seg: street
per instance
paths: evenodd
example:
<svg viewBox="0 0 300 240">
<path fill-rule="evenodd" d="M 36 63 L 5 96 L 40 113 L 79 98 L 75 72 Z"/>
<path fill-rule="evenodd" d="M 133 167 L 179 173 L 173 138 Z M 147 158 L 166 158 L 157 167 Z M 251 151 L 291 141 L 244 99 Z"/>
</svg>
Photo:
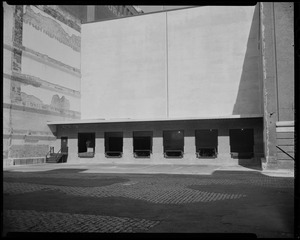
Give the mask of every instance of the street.
<svg viewBox="0 0 300 240">
<path fill-rule="evenodd" d="M 123 232 L 130 233 L 252 233 L 259 237 L 289 238 L 293 237 L 294 213 L 294 177 L 282 177 L 266 176 L 256 171 L 214 171 L 210 174 L 200 175 L 113 173 L 84 173 L 84 168 L 59 168 L 47 171 L 31 172 L 3 171 L 4 227 L 4 233 L 32 232 L 109 233 Z"/>
</svg>

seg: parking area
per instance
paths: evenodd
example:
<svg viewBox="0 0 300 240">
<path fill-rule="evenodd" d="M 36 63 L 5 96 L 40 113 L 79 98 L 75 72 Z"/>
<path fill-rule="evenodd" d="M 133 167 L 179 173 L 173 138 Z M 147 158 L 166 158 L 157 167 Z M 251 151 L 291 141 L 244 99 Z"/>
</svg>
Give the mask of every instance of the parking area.
<svg viewBox="0 0 300 240">
<path fill-rule="evenodd" d="M 115 166 L 81 165 L 46 164 L 31 168 L 27 166 L 7 170 L 3 172 L 4 202 L 4 233 L 32 232 L 111 233 L 119 232 L 142 233 L 252 233 L 259 237 L 273 237 L 278 238 L 293 237 L 294 225 L 294 180 L 293 176 L 286 174 L 267 176 L 258 171 L 237 169 L 223 169 L 210 166 L 203 167 L 202 173 L 194 169 L 195 174 L 179 173 L 186 168 L 179 166 L 173 171 L 161 167 L 161 172 L 153 173 L 148 169 L 148 174 L 140 173 L 141 169 L 147 170 L 147 166 L 131 168 L 131 172 L 126 170 L 128 166 Z"/>
</svg>

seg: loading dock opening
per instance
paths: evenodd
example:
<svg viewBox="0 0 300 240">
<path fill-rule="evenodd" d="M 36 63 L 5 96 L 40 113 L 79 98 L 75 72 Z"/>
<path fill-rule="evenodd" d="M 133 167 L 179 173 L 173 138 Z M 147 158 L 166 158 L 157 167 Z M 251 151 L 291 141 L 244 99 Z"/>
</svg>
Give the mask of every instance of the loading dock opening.
<svg viewBox="0 0 300 240">
<path fill-rule="evenodd" d="M 237 158 L 244 159 L 253 158 L 254 154 L 254 130 L 252 129 L 231 129 L 229 130 L 230 142 L 230 149 L 232 158 Z"/>
<path fill-rule="evenodd" d="M 197 158 L 215 158 L 217 157 L 218 149 L 218 130 L 216 129 L 200 129 L 202 130 L 197 130 L 196 129 L 195 134 L 196 154 Z"/>
<path fill-rule="evenodd" d="M 170 130 L 166 131 L 163 131 L 163 137 L 164 157 L 166 158 L 181 158 L 183 157 L 184 149 L 184 131 L 182 130 Z"/>
<path fill-rule="evenodd" d="M 123 132 L 105 132 L 105 156 L 109 158 L 113 157 L 120 158 L 122 157 L 123 151 Z"/>
<path fill-rule="evenodd" d="M 133 149 L 134 157 L 139 158 L 150 158 L 150 156 L 152 152 L 152 139 L 153 133 L 150 131 L 136 131 L 134 132 L 133 133 Z"/>
<path fill-rule="evenodd" d="M 78 157 L 87 158 L 89 158 L 94 157 L 95 149 L 95 133 L 89 132 L 87 133 L 78 133 Z"/>
</svg>

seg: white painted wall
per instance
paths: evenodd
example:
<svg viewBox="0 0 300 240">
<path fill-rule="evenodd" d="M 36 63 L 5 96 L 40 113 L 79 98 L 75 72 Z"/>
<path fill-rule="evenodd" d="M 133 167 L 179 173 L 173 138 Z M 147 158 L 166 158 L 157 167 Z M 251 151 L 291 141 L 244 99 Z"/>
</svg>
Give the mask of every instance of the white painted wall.
<svg viewBox="0 0 300 240">
<path fill-rule="evenodd" d="M 82 99 L 81 106 L 83 119 L 104 118 L 114 118 L 207 117 L 252 114 L 261 114 L 261 103 L 259 77 L 258 23 L 259 19 L 255 6 L 212 6 L 208 7 L 200 7 L 133 17 L 101 22 L 82 24 L 82 79 L 81 83 L 82 93 Z"/>
<path fill-rule="evenodd" d="M 82 72 L 81 89 L 82 97 L 81 106 L 83 119 L 104 118 L 139 118 L 166 117 L 166 31 L 165 24 L 166 18 L 164 13 L 157 14 L 147 15 L 140 17 L 132 17 L 115 20 L 85 24 L 82 25 Z"/>
</svg>

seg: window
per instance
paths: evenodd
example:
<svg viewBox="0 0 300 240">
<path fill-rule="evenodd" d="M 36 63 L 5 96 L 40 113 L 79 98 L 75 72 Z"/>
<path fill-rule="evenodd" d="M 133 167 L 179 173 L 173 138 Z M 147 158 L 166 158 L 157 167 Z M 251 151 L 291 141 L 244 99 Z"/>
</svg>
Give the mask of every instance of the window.
<svg viewBox="0 0 300 240">
<path fill-rule="evenodd" d="M 78 156 L 81 157 L 94 157 L 95 149 L 95 133 L 78 133 Z"/>
<path fill-rule="evenodd" d="M 105 132 L 105 156 L 108 157 L 122 157 L 123 151 L 123 133 L 121 132 Z"/>
<path fill-rule="evenodd" d="M 218 147 L 218 130 L 216 129 L 200 129 L 202 130 L 197 130 L 196 129 L 195 134 L 196 154 L 198 158 L 213 158 L 217 157 Z"/>
<path fill-rule="evenodd" d="M 230 140 L 230 146 L 231 156 L 234 158 L 242 158 L 240 159 L 247 158 L 252 158 L 254 154 L 254 133 L 253 129 L 231 129 L 229 130 Z"/>
<path fill-rule="evenodd" d="M 152 139 L 153 133 L 150 131 L 135 131 L 137 132 L 133 132 L 133 149 L 134 157 L 139 158 L 149 158 L 152 152 Z"/>
<path fill-rule="evenodd" d="M 172 131 L 164 131 L 163 134 L 163 140 L 164 152 L 164 156 L 167 158 L 181 158 L 183 157 L 184 149 L 184 131 L 182 130 L 176 130 Z"/>
</svg>

